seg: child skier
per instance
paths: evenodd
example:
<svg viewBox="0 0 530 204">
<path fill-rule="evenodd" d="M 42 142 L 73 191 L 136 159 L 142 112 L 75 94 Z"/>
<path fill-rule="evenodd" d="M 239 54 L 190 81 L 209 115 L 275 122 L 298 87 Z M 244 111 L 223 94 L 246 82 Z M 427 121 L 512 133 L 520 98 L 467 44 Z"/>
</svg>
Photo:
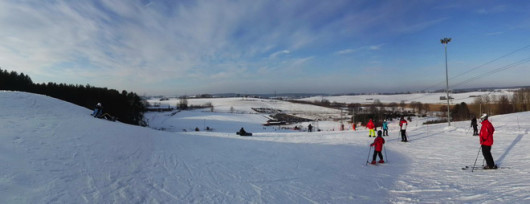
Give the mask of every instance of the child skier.
<svg viewBox="0 0 530 204">
<path fill-rule="evenodd" d="M 385 142 L 384 138 L 382 136 L 382 131 L 380 130 L 378 131 L 378 135 L 374 140 L 374 142 L 369 146 L 374 146 L 374 150 L 373 159 L 371 163 L 371 164 L 375 165 L 376 163 L 376 156 L 379 155 L 379 163 L 384 163 L 383 156 L 381 152 L 383 147 L 383 145 Z"/>
</svg>

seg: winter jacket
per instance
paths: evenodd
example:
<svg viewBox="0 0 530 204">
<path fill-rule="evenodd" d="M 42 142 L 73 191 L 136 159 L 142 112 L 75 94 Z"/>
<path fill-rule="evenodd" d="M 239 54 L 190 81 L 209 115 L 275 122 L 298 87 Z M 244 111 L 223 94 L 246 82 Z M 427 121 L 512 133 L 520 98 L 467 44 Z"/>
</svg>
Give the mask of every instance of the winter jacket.
<svg viewBox="0 0 530 204">
<path fill-rule="evenodd" d="M 384 121 L 382 125 L 383 125 L 383 129 L 385 130 L 388 129 L 388 125 L 386 121 Z"/>
<path fill-rule="evenodd" d="M 482 126 L 479 134 L 480 142 L 481 145 L 490 146 L 492 146 L 494 141 L 493 138 L 494 128 L 491 123 L 487 120 L 485 120 L 481 122 Z"/>
<path fill-rule="evenodd" d="M 369 121 L 366 126 L 368 129 L 374 129 L 375 127 L 375 126 L 372 120 L 369 120 Z"/>
<path fill-rule="evenodd" d="M 375 138 L 373 144 L 372 142 L 371 146 L 375 146 L 375 151 L 380 151 L 378 152 L 382 151 L 383 143 L 384 145 L 385 141 L 383 137 L 379 136 Z"/>
<path fill-rule="evenodd" d="M 403 120 L 400 121 L 399 125 L 401 130 L 406 130 L 407 125 L 408 125 L 407 121 L 403 119 Z"/>
</svg>

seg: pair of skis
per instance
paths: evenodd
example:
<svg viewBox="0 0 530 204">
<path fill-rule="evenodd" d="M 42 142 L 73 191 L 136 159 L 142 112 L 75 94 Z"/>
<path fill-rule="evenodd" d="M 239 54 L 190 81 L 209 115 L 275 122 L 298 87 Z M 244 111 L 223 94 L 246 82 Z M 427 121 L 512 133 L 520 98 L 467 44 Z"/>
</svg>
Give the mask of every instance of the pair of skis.
<svg viewBox="0 0 530 204">
<path fill-rule="evenodd" d="M 473 170 L 471 171 L 478 170 L 494 170 L 505 169 L 509 169 L 509 167 L 498 167 L 495 169 L 484 169 L 484 167 L 482 166 L 478 166 L 474 167 L 470 166 L 466 166 L 461 169 L 463 170 Z"/>
</svg>

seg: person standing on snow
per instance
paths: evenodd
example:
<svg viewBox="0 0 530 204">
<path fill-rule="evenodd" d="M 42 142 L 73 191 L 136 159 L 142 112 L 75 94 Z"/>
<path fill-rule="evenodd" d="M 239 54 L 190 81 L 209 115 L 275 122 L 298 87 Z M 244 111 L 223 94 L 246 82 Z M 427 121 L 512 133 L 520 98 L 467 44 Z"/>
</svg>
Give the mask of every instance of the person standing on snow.
<svg viewBox="0 0 530 204">
<path fill-rule="evenodd" d="M 474 115 L 471 121 L 471 127 L 473 127 L 474 133 L 473 131 L 473 136 L 478 136 L 479 134 L 478 135 L 478 130 L 477 126 L 478 126 L 476 117 Z"/>
<path fill-rule="evenodd" d="M 374 147 L 373 159 L 371 163 L 371 164 L 375 165 L 376 163 L 376 157 L 379 156 L 379 163 L 384 163 L 382 152 L 382 149 L 385 142 L 384 138 L 382 136 L 382 131 L 380 130 L 378 131 L 378 135 L 374 140 L 374 142 L 369 145 Z"/>
<path fill-rule="evenodd" d="M 408 140 L 406 134 L 406 129 L 408 124 L 406 120 L 405 121 L 404 117 L 401 117 L 400 123 L 399 124 L 401 133 L 402 141 L 403 142 L 408 142 Z"/>
<path fill-rule="evenodd" d="M 493 138 L 494 128 L 490 122 L 489 122 L 487 114 L 483 114 L 481 118 L 481 123 L 482 125 L 479 136 L 481 146 L 483 155 L 485 160 L 486 160 L 487 166 L 484 166 L 484 169 L 497 169 L 497 167 L 494 162 L 493 158 L 491 154 L 491 147 L 493 144 Z"/>
<path fill-rule="evenodd" d="M 369 130 L 369 137 L 373 136 L 374 138 L 375 136 L 375 129 L 374 131 L 375 126 L 371 118 L 370 117 L 369 121 L 366 126 Z"/>
<path fill-rule="evenodd" d="M 383 122 L 382 126 L 383 132 L 383 136 L 388 136 L 388 126 L 386 118 Z"/>
</svg>

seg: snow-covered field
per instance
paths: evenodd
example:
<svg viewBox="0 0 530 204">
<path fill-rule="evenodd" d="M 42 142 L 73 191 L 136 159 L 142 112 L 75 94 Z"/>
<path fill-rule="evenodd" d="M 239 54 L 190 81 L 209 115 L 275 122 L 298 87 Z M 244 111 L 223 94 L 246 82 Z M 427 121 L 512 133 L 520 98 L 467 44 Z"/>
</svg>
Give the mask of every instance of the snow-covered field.
<svg viewBox="0 0 530 204">
<path fill-rule="evenodd" d="M 530 112 L 495 116 L 489 118 L 496 129 L 492 154 L 498 165 L 505 168 L 497 170 L 463 171 L 461 167 L 473 165 L 479 149 L 479 139 L 470 135 L 469 122 L 454 122 L 450 128 L 447 124 L 425 125 L 415 118 L 409 126 L 409 143 L 403 143 L 398 139 L 397 120 L 390 123 L 390 136 L 386 137 L 385 156 L 386 164 L 374 166 L 366 164 L 370 144 L 373 140 L 364 127 L 354 131 L 297 132 L 276 130 L 259 126 L 267 118 L 249 111 L 249 107 L 276 107 L 301 113 L 310 110 L 326 113 L 333 111 L 311 106 L 261 100 L 236 102 L 228 100 L 214 102 L 215 112 L 199 110 L 168 115 L 151 115 L 151 124 L 170 131 L 161 131 L 97 119 L 90 116 L 91 110 L 45 96 L 18 92 L 0 92 L 0 199 L 0 203 L 530 203 L 530 155 L 527 150 L 530 142 L 527 138 L 530 127 Z M 181 127 L 208 126 L 215 131 L 182 132 Z M 255 133 L 253 137 L 240 137 L 234 134 L 242 125 Z M 336 122 L 322 122 L 322 126 L 336 126 Z M 478 156 L 477 164 L 482 166 L 482 155 Z M 231 107 L 242 112 L 230 113 Z"/>
<path fill-rule="evenodd" d="M 446 104 L 445 93 L 412 93 L 410 94 L 380 95 L 381 94 L 365 95 L 355 95 L 333 96 L 318 96 L 301 99 L 299 100 L 312 102 L 315 101 L 321 101 L 323 98 L 331 102 L 348 103 L 372 104 L 376 99 L 383 103 L 393 103 L 391 102 L 400 103 L 401 101 L 405 101 L 405 103 L 416 102 L 435 104 Z M 452 97 L 451 104 L 458 104 L 464 102 L 470 105 L 474 101 L 476 97 L 486 95 L 492 97 L 498 97 L 504 95 L 510 97 L 513 95 L 513 90 L 509 89 L 500 89 L 493 91 L 479 91 L 460 93 L 453 93 L 449 96 Z M 441 100 L 440 97 L 444 97 L 444 100 Z"/>
</svg>

